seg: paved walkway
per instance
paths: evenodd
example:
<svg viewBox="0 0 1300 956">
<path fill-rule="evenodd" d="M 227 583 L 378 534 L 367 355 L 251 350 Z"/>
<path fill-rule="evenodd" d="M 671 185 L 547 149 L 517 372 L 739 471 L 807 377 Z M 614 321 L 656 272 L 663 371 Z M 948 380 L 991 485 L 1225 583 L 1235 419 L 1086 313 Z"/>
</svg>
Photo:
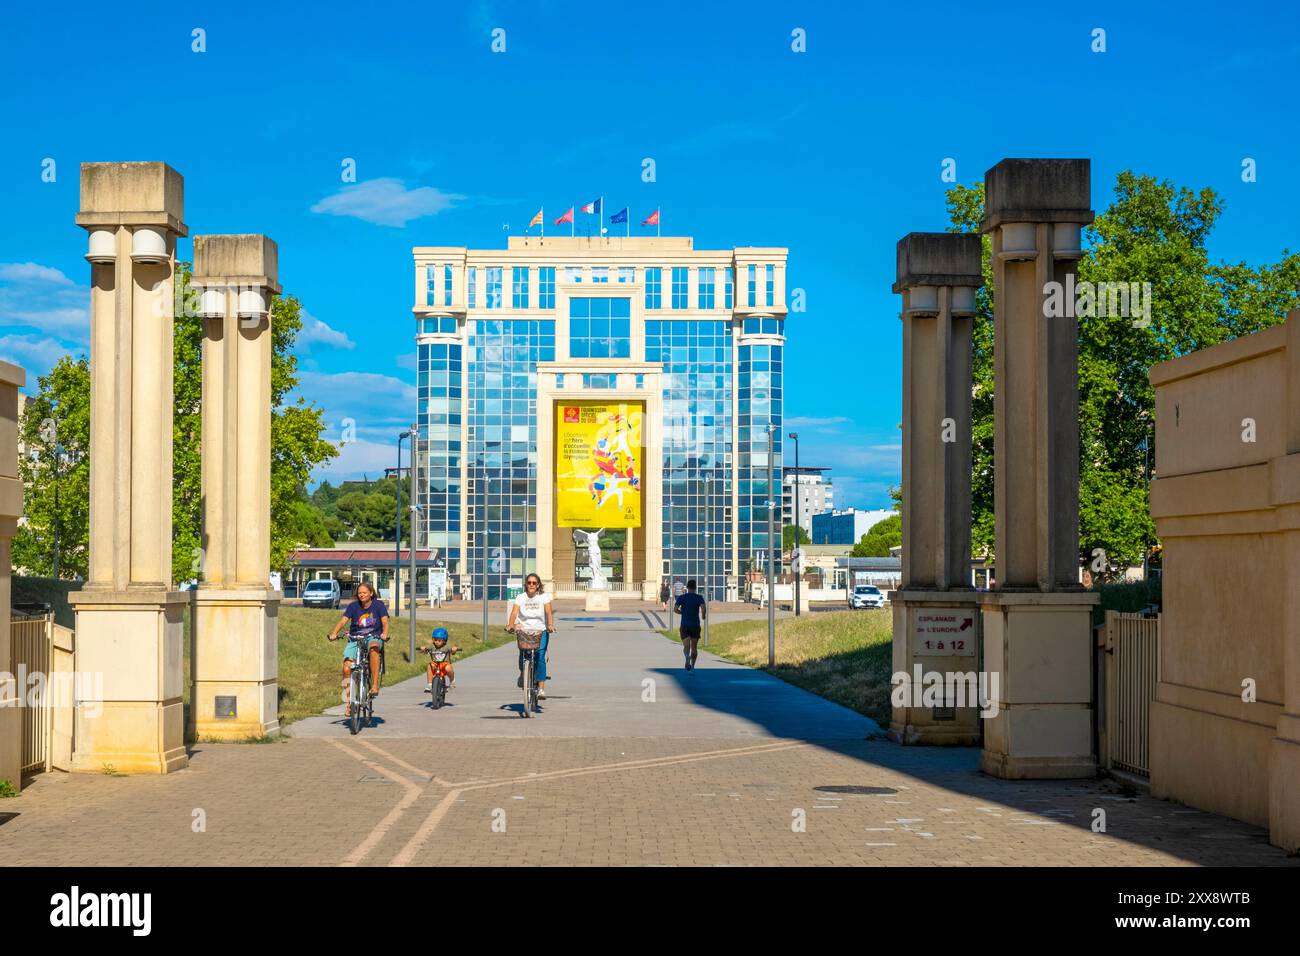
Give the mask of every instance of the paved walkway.
<svg viewBox="0 0 1300 956">
<path fill-rule="evenodd" d="M 378 703 L 383 723 L 352 738 L 331 714 L 295 724 L 290 740 L 266 745 L 197 745 L 187 770 L 164 778 L 52 774 L 39 776 L 21 797 L 0 804 L 0 852 L 5 864 L 257 864 L 274 865 L 598 864 L 1073 865 L 1300 864 L 1269 845 L 1260 829 L 1149 798 L 1126 796 L 1103 782 L 1004 782 L 978 774 L 975 749 L 903 748 L 873 737 L 873 722 L 762 674 L 702 654 L 696 674 L 682 672 L 678 648 L 647 629 L 639 616 L 586 622 L 567 616 L 554 645 L 552 693 L 536 720 L 517 716 L 513 649 L 501 648 L 461 662 L 451 707 L 435 712 L 426 707 L 422 679 L 385 690 Z M 1091 830 L 1097 809 L 1105 812 L 1106 833 Z"/>
</svg>

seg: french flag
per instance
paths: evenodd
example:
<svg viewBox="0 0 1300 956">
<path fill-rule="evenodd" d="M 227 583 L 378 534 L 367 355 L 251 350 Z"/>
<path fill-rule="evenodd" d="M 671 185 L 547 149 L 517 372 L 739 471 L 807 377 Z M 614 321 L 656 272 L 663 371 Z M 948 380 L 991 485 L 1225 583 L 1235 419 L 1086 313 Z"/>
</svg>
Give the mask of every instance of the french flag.
<svg viewBox="0 0 1300 956">
<path fill-rule="evenodd" d="M 602 210 L 602 201 L 600 198 L 580 207 L 580 212 L 584 214 L 600 214 Z"/>
</svg>

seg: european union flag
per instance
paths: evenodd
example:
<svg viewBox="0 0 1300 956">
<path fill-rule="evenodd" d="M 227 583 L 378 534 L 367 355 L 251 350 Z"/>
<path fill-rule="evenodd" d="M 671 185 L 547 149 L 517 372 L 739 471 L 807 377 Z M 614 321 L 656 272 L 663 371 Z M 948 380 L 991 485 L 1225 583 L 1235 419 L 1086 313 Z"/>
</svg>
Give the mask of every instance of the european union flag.
<svg viewBox="0 0 1300 956">
<path fill-rule="evenodd" d="M 611 215 L 609 221 L 611 224 L 620 223 L 626 223 L 628 220 L 628 214 L 629 210 L 626 206 L 624 209 Z"/>
</svg>

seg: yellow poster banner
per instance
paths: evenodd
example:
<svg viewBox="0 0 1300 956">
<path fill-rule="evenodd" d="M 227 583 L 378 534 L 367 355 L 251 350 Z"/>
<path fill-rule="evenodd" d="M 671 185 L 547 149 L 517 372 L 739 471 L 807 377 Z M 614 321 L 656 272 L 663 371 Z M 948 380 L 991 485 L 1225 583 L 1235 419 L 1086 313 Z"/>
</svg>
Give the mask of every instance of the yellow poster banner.
<svg viewBox="0 0 1300 956">
<path fill-rule="evenodd" d="M 613 528 L 641 527 L 642 522 L 642 426 L 645 405 L 639 403 L 582 403 L 556 403 L 556 512 L 558 527 Z"/>
</svg>

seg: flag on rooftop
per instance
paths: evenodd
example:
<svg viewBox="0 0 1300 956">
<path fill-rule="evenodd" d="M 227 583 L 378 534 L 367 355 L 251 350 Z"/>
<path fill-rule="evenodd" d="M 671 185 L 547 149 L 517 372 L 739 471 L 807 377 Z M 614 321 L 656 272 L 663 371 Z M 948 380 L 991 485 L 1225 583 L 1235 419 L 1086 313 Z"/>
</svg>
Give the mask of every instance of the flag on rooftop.
<svg viewBox="0 0 1300 956">
<path fill-rule="evenodd" d="M 600 214 L 602 210 L 602 199 L 597 199 L 593 201 L 581 206 L 580 211 L 585 214 Z"/>
<path fill-rule="evenodd" d="M 529 223 L 529 229 L 533 226 L 543 225 L 543 209 L 539 209 L 537 213 Z"/>
<path fill-rule="evenodd" d="M 570 223 L 574 223 L 574 209 L 572 206 L 567 212 L 557 219 L 555 220 L 554 225 L 559 225 L 566 222 Z"/>
<path fill-rule="evenodd" d="M 628 214 L 629 210 L 626 206 L 625 208 L 612 214 L 609 220 L 610 224 L 625 223 L 628 221 Z"/>
<path fill-rule="evenodd" d="M 642 226 L 651 225 L 659 225 L 660 217 L 660 210 L 656 209 L 652 214 L 642 221 Z"/>
</svg>

